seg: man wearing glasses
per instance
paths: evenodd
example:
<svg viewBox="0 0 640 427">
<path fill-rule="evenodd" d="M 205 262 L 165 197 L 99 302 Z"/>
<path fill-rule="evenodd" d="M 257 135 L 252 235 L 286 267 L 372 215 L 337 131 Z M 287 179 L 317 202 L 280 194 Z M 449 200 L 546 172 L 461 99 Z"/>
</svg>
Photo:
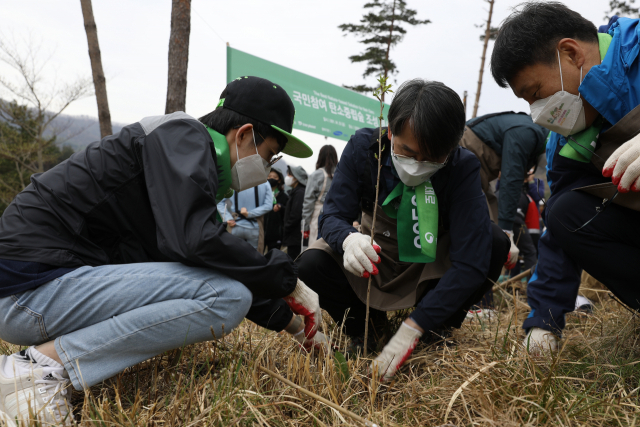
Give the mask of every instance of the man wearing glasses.
<svg viewBox="0 0 640 427">
<path fill-rule="evenodd" d="M 320 225 L 323 237 L 298 259 L 300 278 L 319 294 L 321 303 L 336 322 L 344 322 L 345 331 L 351 338 L 353 351 L 363 348 L 368 277 L 373 276 L 370 299 L 371 323 L 368 344 L 384 343 L 386 311 L 418 307 L 404 322 L 372 364 L 372 369 L 382 380 L 389 380 L 411 354 L 420 339 L 429 344 L 447 336 L 452 328 L 459 328 L 469 309 L 497 280 L 510 250 L 509 238 L 498 226 L 490 222 L 487 204 L 481 188 L 479 160 L 470 152 L 458 146 L 465 127 L 464 109 L 459 96 L 442 83 L 415 79 L 402 84 L 395 95 L 388 114 L 388 128 L 383 129 L 380 178 L 374 242 L 369 241 L 374 212 L 378 171 L 378 129 L 361 129 L 353 135 L 343 152 L 324 205 L 324 213 Z M 357 230 L 352 225 L 362 212 L 362 230 Z"/>
<path fill-rule="evenodd" d="M 174 348 L 225 336 L 246 317 L 273 330 L 287 329 L 307 349 L 327 341 L 317 331 L 321 313 L 317 295 L 297 279 L 297 269 L 287 255 L 276 249 L 263 256 L 248 243 L 228 233 L 215 204 L 228 195 L 230 190 L 241 191 L 265 182 L 275 155 L 281 152 L 297 157 L 311 157 L 312 149 L 290 134 L 295 113 L 293 103 L 282 87 L 259 77 L 240 77 L 226 86 L 216 109 L 198 120 L 182 112 L 146 118 L 94 143 L 44 174 L 34 175 L 29 186 L 15 198 L 0 220 L 0 339 L 29 348 L 13 355 L 0 357 L 0 421 L 14 427 L 14 419 L 27 421 L 34 412 L 41 423 L 71 425 L 70 383 L 78 390 L 98 383 L 138 363 Z M 304 322 L 291 311 L 304 315 Z"/>
</svg>

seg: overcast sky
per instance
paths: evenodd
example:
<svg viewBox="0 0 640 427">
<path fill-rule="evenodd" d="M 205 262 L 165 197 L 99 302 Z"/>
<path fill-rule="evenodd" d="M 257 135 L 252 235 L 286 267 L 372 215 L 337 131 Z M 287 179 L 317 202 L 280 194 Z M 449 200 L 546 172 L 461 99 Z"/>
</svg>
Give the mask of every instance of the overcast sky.
<svg viewBox="0 0 640 427">
<path fill-rule="evenodd" d="M 238 49 L 338 85 L 361 83 L 365 64 L 352 64 L 347 58 L 364 50 L 353 35 L 344 36 L 337 26 L 343 23 L 357 23 L 362 15 L 364 0 L 192 0 L 191 31 L 186 112 L 197 117 L 213 110 L 226 83 L 226 42 Z M 167 79 L 167 62 L 171 7 L 171 0 L 92 0 L 96 20 L 112 120 L 121 123 L 133 123 L 146 116 L 164 114 Z M 390 53 L 400 72 L 391 79 L 394 85 L 415 77 L 442 81 L 461 95 L 468 90 L 467 118 L 471 116 L 477 85 L 482 43 L 479 39 L 488 11 L 488 4 L 482 0 L 407 0 L 408 7 L 418 11 L 418 18 L 432 20 L 431 24 L 407 29 L 407 37 Z M 0 27 L 3 38 L 11 36 L 21 40 L 30 36 L 41 41 L 43 55 L 51 55 L 45 75 L 49 81 L 55 78 L 62 82 L 92 75 L 79 0 L 36 1 L 32 0 L 9 1 L 3 0 Z M 478 115 L 507 110 L 530 111 L 526 102 L 515 98 L 510 90 L 499 88 L 491 77 L 488 65 L 491 49 L 490 42 Z M 602 24 L 610 0 L 568 0 L 564 3 L 598 25 Z M 341 152 L 346 142 L 293 130 L 317 151 L 325 143 L 331 143 Z M 66 110 L 67 114 L 97 116 L 95 97 L 77 101 Z M 507 16 L 519 0 L 496 0 L 493 21 L 496 25 Z M 310 172 L 314 169 L 315 157 L 304 161 L 286 159 L 291 163 L 301 164 Z M 10 75 L 6 67 L 0 64 L 0 73 L 5 77 Z"/>
</svg>

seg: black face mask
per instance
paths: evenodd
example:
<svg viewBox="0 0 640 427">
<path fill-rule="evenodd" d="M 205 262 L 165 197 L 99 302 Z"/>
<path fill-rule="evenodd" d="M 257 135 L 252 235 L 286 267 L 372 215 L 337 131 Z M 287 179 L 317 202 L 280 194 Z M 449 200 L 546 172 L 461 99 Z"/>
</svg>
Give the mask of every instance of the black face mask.
<svg viewBox="0 0 640 427">
<path fill-rule="evenodd" d="M 269 178 L 268 181 L 270 185 L 272 188 L 277 186 L 279 183 L 279 181 L 277 179 Z"/>
</svg>

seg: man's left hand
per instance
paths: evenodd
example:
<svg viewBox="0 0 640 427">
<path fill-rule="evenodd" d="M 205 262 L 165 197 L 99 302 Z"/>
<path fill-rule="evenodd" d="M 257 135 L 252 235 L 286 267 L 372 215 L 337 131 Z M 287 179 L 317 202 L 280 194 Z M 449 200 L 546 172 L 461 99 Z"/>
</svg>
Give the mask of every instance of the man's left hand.
<svg viewBox="0 0 640 427">
<path fill-rule="evenodd" d="M 622 193 L 626 193 L 630 191 L 636 192 L 640 191 L 640 135 L 638 135 L 621 145 L 618 149 L 614 151 L 605 163 L 602 173 L 604 177 L 611 177 L 613 184 L 618 186 L 618 191 Z"/>
<path fill-rule="evenodd" d="M 370 371 L 372 375 L 376 375 L 382 382 L 390 381 L 401 366 L 410 356 L 415 348 L 422 333 L 412 326 L 410 326 L 404 321 L 396 333 L 382 351 L 371 364 Z"/>
<path fill-rule="evenodd" d="M 242 215 L 246 218 L 248 217 L 249 213 L 246 207 L 242 207 L 240 213 Z"/>
</svg>

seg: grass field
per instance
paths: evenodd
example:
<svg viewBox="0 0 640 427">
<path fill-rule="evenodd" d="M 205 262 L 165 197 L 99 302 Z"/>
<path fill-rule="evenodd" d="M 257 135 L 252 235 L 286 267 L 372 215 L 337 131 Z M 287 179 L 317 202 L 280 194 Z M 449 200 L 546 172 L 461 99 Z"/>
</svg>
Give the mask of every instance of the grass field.
<svg viewBox="0 0 640 427">
<path fill-rule="evenodd" d="M 467 321 L 454 334 L 455 345 L 418 349 L 391 385 L 371 382 L 366 375 L 370 359 L 362 357 L 341 363 L 334 358 L 304 354 L 289 336 L 266 331 L 247 321 L 224 339 L 187 347 L 157 357 L 133 367 L 122 374 L 90 389 L 86 393 L 74 392 L 73 401 L 78 420 L 84 425 L 109 426 L 249 426 L 311 426 L 364 425 L 268 375 L 260 367 L 273 371 L 314 393 L 378 425 L 531 426 L 563 425 L 616 426 L 633 426 L 640 415 L 640 360 L 637 342 L 639 324 L 637 317 L 609 298 L 597 306 L 593 316 L 570 314 L 559 354 L 531 358 L 520 346 L 523 336 L 520 326 L 528 312 L 523 299 L 514 292 L 498 296 L 499 316 L 489 322 Z M 326 316 L 324 327 L 344 352 L 346 341 Z M 0 353 L 9 354 L 18 348 L 0 341 Z"/>
</svg>

